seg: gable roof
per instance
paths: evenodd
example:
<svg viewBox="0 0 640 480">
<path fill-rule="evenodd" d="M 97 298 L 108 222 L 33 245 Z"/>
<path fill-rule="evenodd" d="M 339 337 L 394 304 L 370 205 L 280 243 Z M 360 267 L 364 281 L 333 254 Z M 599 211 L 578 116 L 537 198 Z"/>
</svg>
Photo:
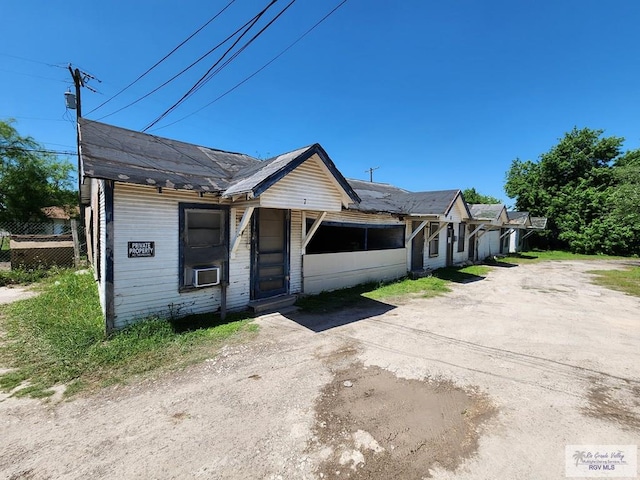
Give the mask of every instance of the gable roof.
<svg viewBox="0 0 640 480">
<path fill-rule="evenodd" d="M 257 196 L 313 155 L 318 155 L 336 181 L 352 201 L 359 202 L 359 198 L 320 145 L 316 144 L 274 157 L 264 162 L 245 154 L 219 150 L 156 136 L 79 118 L 80 146 L 84 176 L 143 185 L 216 193 L 225 197 L 247 194 L 253 197 Z"/>
<path fill-rule="evenodd" d="M 531 225 L 529 213 L 524 211 L 508 211 L 507 214 L 509 220 L 508 224 L 513 227 L 519 228 L 523 228 Z"/>
<path fill-rule="evenodd" d="M 460 190 L 443 190 L 439 191 L 412 192 L 400 195 L 398 199 L 402 204 L 403 212 L 411 215 L 431 215 L 443 216 L 448 215 L 454 206 L 456 201 L 462 194 Z M 470 213 L 465 202 L 465 208 L 470 217 Z"/>
<path fill-rule="evenodd" d="M 461 194 L 461 190 L 449 190 L 418 192 L 411 192 L 389 184 L 370 182 L 360 180 L 350 179 L 348 181 L 359 196 L 361 200 L 359 204 L 349 206 L 350 209 L 371 213 L 388 213 L 401 215 L 430 216 L 442 216 L 448 214 Z"/>
<path fill-rule="evenodd" d="M 400 206 L 394 200 L 397 196 L 408 192 L 395 186 L 384 183 L 369 182 L 353 179 L 348 179 L 348 182 L 360 198 L 360 202 L 349 206 L 349 209 L 372 213 L 387 213 L 398 214 L 402 213 Z"/>
<path fill-rule="evenodd" d="M 531 227 L 529 228 L 536 229 L 545 229 L 547 224 L 547 217 L 530 217 L 531 223 Z"/>
<path fill-rule="evenodd" d="M 129 130 L 81 118 L 79 119 L 80 145 L 84 176 L 151 186 L 221 193 L 229 187 L 233 176 L 240 170 L 260 161 L 247 155 L 208 148 Z"/>
<path fill-rule="evenodd" d="M 318 143 L 271 158 L 256 165 L 252 165 L 238 172 L 233 178 L 233 184 L 222 194 L 228 197 L 246 193 L 252 196 L 258 196 L 287 174 L 315 155 L 321 160 L 334 177 L 337 182 L 353 202 L 359 202 L 360 198 L 348 182 L 339 171 L 324 149 Z"/>
<path fill-rule="evenodd" d="M 505 206 L 502 204 L 470 204 L 469 209 L 473 218 L 477 220 L 483 220 L 494 221 L 499 220 L 503 210 L 505 210 Z"/>
</svg>

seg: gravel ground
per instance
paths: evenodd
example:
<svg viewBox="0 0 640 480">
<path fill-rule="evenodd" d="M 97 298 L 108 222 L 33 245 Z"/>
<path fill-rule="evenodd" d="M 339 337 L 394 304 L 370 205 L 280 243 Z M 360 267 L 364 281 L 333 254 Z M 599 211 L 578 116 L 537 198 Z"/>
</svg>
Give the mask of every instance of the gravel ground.
<svg viewBox="0 0 640 480">
<path fill-rule="evenodd" d="M 619 268 L 622 262 L 550 262 L 507 268 L 494 268 L 484 280 L 454 285 L 450 295 L 428 299 L 415 298 L 396 304 L 371 301 L 363 307 L 330 315 L 275 314 L 259 317 L 260 333 L 252 343 L 228 346 L 216 357 L 180 372 L 110 388 L 92 396 L 58 403 L 0 397 L 0 478 L 15 479 L 143 478 L 276 479 L 362 478 L 509 479 L 564 479 L 566 444 L 640 444 L 640 299 L 590 284 L 588 270 Z"/>
</svg>

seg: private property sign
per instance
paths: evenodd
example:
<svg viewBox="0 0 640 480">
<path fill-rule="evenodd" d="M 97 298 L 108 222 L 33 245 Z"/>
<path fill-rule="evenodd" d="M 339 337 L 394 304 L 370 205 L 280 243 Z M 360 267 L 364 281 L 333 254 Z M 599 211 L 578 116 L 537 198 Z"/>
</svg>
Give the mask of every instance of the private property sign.
<svg viewBox="0 0 640 480">
<path fill-rule="evenodd" d="M 128 242 L 128 258 L 149 257 L 154 257 L 155 253 L 155 242 Z"/>
</svg>

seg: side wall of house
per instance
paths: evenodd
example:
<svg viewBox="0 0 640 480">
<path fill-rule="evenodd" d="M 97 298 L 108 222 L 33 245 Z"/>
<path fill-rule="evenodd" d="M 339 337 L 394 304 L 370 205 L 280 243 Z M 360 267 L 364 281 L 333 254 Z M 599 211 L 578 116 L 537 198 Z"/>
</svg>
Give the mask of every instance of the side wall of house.
<svg viewBox="0 0 640 480">
<path fill-rule="evenodd" d="M 313 254 L 306 254 L 302 256 L 303 290 L 304 294 L 312 294 L 344 288 L 368 282 L 390 280 L 403 277 L 407 274 L 407 248 L 402 248 L 395 249 Z M 406 222 L 387 215 L 375 215 L 349 211 L 338 213 L 328 213 L 323 221 L 358 224 L 393 225 L 406 226 Z M 306 218 L 315 219 L 318 214 L 306 213 Z"/>
<path fill-rule="evenodd" d="M 115 328 L 122 328 L 135 320 L 151 315 L 166 317 L 218 311 L 221 303 L 221 287 L 217 286 L 190 291 L 180 292 L 178 288 L 179 252 L 179 203 L 183 202 L 219 205 L 219 198 L 208 196 L 201 198 L 195 192 L 164 190 L 160 193 L 154 188 L 116 183 L 114 198 L 114 287 Z M 250 300 L 251 250 L 251 225 L 242 234 L 237 248 L 229 263 L 229 284 L 227 288 L 227 309 L 231 311 L 245 309 Z M 302 260 L 301 256 L 302 214 L 301 210 L 293 210 L 291 214 L 290 255 L 290 293 L 299 293 L 302 288 Z M 128 241 L 155 242 L 155 256 L 142 258 L 128 258 Z M 232 239 L 246 209 L 234 207 L 229 209 L 229 234 Z"/>
<path fill-rule="evenodd" d="M 92 189 L 91 208 L 95 217 L 94 229 L 95 241 L 93 247 L 93 257 L 92 262 L 94 269 L 94 277 L 97 281 L 100 304 L 103 312 L 106 312 L 106 264 L 104 260 L 106 257 L 106 214 L 105 191 L 105 182 L 101 180 L 92 179 Z"/>
<path fill-rule="evenodd" d="M 116 184 L 114 199 L 114 286 L 115 327 L 120 328 L 139 318 L 151 315 L 165 317 L 216 311 L 221 307 L 221 286 L 178 292 L 179 249 L 179 203 L 183 202 L 219 205 L 218 198 L 207 196 L 201 198 L 194 192 L 188 192 L 168 190 L 158 193 L 156 189 L 132 185 Z M 227 289 L 227 308 L 232 311 L 246 307 L 250 296 L 250 274 L 251 238 L 250 227 L 244 232 L 234 258 L 229 261 L 229 285 Z M 130 241 L 155 241 L 155 256 L 146 258 L 128 258 L 127 247 Z M 230 217 L 229 231 L 233 233 L 245 210 L 239 208 L 234 210 L 236 219 Z"/>
</svg>

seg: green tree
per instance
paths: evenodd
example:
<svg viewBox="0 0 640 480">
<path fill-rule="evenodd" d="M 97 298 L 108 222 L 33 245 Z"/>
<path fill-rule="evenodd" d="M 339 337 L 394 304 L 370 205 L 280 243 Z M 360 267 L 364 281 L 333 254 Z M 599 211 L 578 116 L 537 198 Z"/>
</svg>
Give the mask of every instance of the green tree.
<svg viewBox="0 0 640 480">
<path fill-rule="evenodd" d="M 541 155 L 538 161 L 515 159 L 506 175 L 505 190 L 509 196 L 516 199 L 516 209 L 529 211 L 533 216 L 546 216 L 549 220 L 546 234 L 549 245 L 583 253 L 603 253 L 620 254 L 637 253 L 637 227 L 624 217 L 623 212 L 627 213 L 631 207 L 621 202 L 621 196 L 633 204 L 630 191 L 637 187 L 637 153 L 631 152 L 621 156 L 621 150 L 624 139 L 619 137 L 603 137 L 603 130 L 581 129 L 574 128 L 571 132 L 566 133 L 550 151 Z"/>
<path fill-rule="evenodd" d="M 495 204 L 502 203 L 501 200 L 495 197 L 481 194 L 477 192 L 475 188 L 468 188 L 462 191 L 465 201 L 470 204 Z"/>
<path fill-rule="evenodd" d="M 76 193 L 74 193 L 72 175 L 75 168 L 67 161 L 58 159 L 55 155 L 45 152 L 43 147 L 32 138 L 21 136 L 13 126 L 11 121 L 0 121 L 0 221 L 20 221 L 25 222 L 43 219 L 42 208 L 48 206 L 67 206 L 76 203 Z"/>
</svg>

